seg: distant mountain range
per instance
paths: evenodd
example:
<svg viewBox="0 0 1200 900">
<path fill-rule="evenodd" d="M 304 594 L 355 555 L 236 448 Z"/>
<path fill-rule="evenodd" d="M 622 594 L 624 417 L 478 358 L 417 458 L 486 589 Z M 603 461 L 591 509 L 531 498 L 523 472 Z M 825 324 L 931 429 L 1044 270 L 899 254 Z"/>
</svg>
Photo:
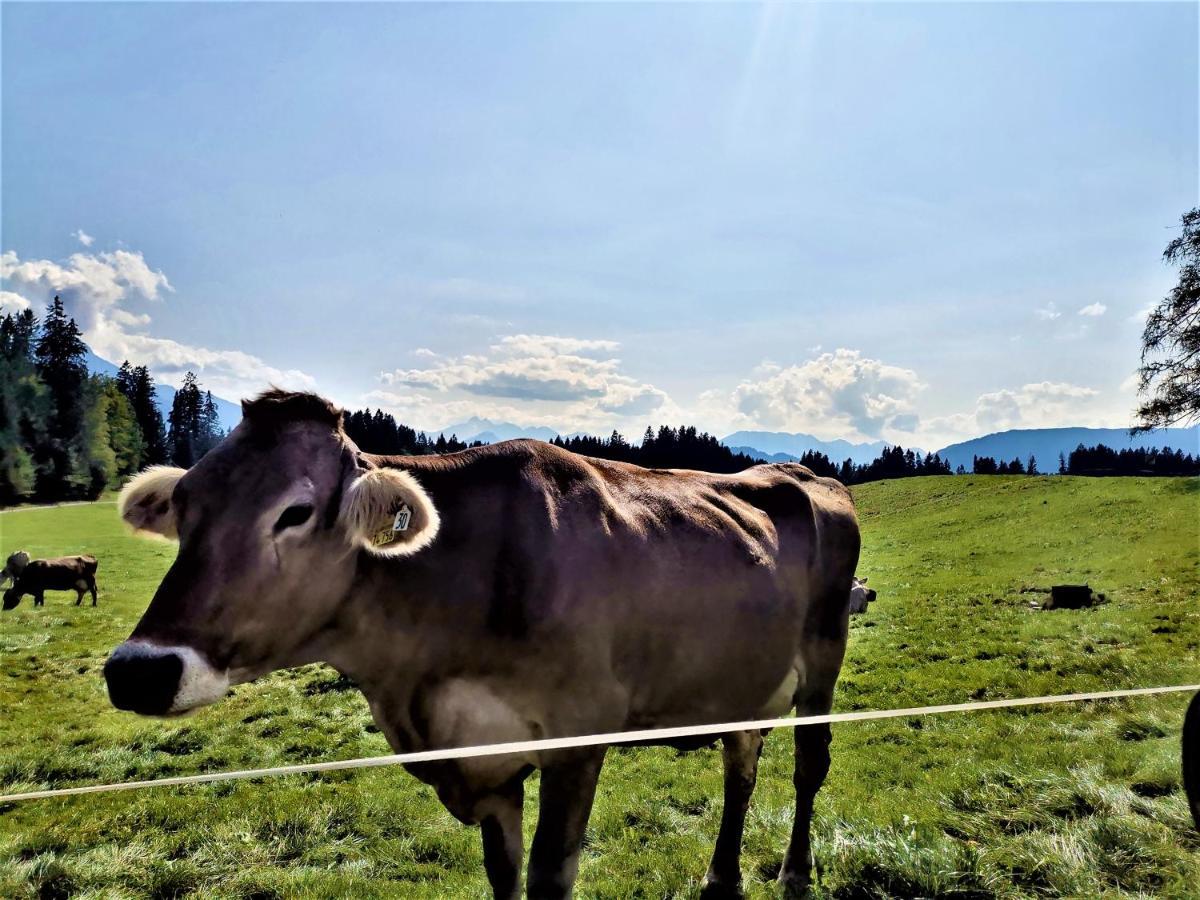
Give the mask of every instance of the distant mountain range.
<svg viewBox="0 0 1200 900">
<path fill-rule="evenodd" d="M 1057 472 L 1059 453 L 1067 456 L 1081 444 L 1088 446 L 1103 444 L 1117 450 L 1172 447 L 1193 455 L 1200 453 L 1200 425 L 1187 428 L 1163 429 L 1131 437 L 1126 429 L 1074 428 L 1023 429 L 999 432 L 948 446 L 938 451 L 938 455 L 955 467 L 961 464 L 969 471 L 976 455 L 1008 461 L 1018 457 L 1024 464 L 1031 454 L 1036 458 L 1040 471 Z"/>
<path fill-rule="evenodd" d="M 221 427 L 225 430 L 232 430 L 241 420 L 241 405 L 214 395 L 213 399 L 218 411 Z M 87 353 L 86 364 L 90 373 L 104 375 L 115 378 L 119 371 L 119 365 L 99 357 L 89 349 Z M 175 395 L 175 388 L 158 380 L 156 386 L 157 405 L 162 413 L 164 424 L 169 425 L 169 415 Z"/>
<path fill-rule="evenodd" d="M 477 417 L 473 417 L 465 421 L 431 432 L 435 435 L 455 436 L 460 440 L 468 443 L 476 441 L 492 443 L 523 437 L 534 438 L 548 442 L 558 436 L 558 432 L 546 427 L 523 427 L 507 422 L 498 422 Z"/>
<path fill-rule="evenodd" d="M 721 442 L 734 451 L 744 453 L 754 458 L 774 462 L 784 462 L 798 459 L 806 452 L 811 450 L 823 453 L 837 464 L 848 458 L 859 464 L 869 463 L 878 457 L 889 444 L 883 441 L 863 443 L 853 443 L 843 440 L 823 441 L 810 434 L 798 433 L 754 431 L 738 431 L 723 438 Z"/>
<path fill-rule="evenodd" d="M 1066 456 L 1079 445 L 1091 446 L 1103 444 L 1116 449 L 1172 447 L 1193 455 L 1200 454 L 1200 430 L 1199 426 L 1164 429 L 1132 437 L 1125 429 L 1071 428 L 1019 429 L 999 432 L 944 447 L 936 453 L 954 468 L 961 465 L 970 470 L 974 456 L 984 456 L 1007 461 L 1017 457 L 1024 463 L 1032 454 L 1043 472 L 1057 471 L 1059 453 Z M 822 453 L 838 464 L 848 458 L 859 464 L 871 463 L 889 444 L 883 441 L 856 443 L 841 440 L 823 441 L 810 434 L 760 431 L 737 431 L 720 441 L 734 451 L 768 462 L 794 461 L 810 449 Z M 550 441 L 559 435 L 555 430 L 543 426 L 525 427 L 512 423 L 473 417 L 430 433 L 456 436 L 461 441 L 491 443 L 523 437 Z M 241 419 L 241 405 L 214 395 L 222 427 L 231 430 Z M 115 377 L 119 366 L 94 354 L 89 349 L 86 361 L 89 372 Z M 160 382 L 157 386 L 158 405 L 166 422 L 175 393 L 173 387 Z"/>
</svg>

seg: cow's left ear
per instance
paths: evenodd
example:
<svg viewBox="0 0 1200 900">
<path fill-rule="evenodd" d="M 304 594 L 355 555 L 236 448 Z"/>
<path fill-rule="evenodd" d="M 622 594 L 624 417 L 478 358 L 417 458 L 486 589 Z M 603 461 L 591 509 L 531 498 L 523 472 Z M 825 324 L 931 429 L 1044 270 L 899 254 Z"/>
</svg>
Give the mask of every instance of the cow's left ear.
<svg viewBox="0 0 1200 900">
<path fill-rule="evenodd" d="M 395 469 L 381 468 L 368 471 L 354 478 L 344 497 L 341 517 L 352 541 L 373 554 L 392 557 L 410 555 L 426 547 L 436 536 L 440 523 L 438 514 L 431 500 L 410 473 Z"/>
<path fill-rule="evenodd" d="M 120 517 L 136 531 L 164 537 L 173 540 L 177 539 L 177 515 L 172 503 L 172 495 L 179 480 L 186 472 L 183 468 L 155 466 L 145 470 L 130 480 L 120 492 L 117 503 Z"/>
</svg>

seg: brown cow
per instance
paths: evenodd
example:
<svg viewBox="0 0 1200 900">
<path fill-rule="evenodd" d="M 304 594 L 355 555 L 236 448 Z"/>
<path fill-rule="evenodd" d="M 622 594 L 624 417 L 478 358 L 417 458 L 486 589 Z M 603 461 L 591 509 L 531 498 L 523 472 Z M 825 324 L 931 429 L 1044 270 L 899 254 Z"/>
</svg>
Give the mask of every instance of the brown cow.
<svg viewBox="0 0 1200 900">
<path fill-rule="evenodd" d="M 582 457 L 545 443 L 520 439 L 443 456 L 383 457 L 362 453 L 342 431 L 341 411 L 315 395 L 273 391 L 243 405 L 244 418 L 231 435 L 189 470 L 153 469 L 137 477 L 121 494 L 119 512 L 135 528 L 179 539 L 178 555 L 130 638 L 113 652 L 104 671 L 115 706 L 150 715 L 174 715 L 220 699 L 230 686 L 280 668 L 324 660 L 359 684 L 388 743 L 398 752 L 667 726 L 829 711 L 847 639 L 848 593 L 859 554 L 859 532 L 850 494 L 839 484 L 796 464 L 761 465 L 735 475 L 659 470 Z M 486 872 L 496 898 L 517 897 L 521 885 L 523 779 L 541 769 L 540 812 L 526 876 L 529 897 L 569 897 L 605 747 L 460 760 L 410 766 L 460 821 L 481 824 Z M 739 848 L 763 739 L 758 731 L 724 735 L 725 807 L 703 895 L 734 896 L 740 892 Z M 789 897 L 802 895 L 809 885 L 812 801 L 828 770 L 830 729 L 825 725 L 796 729 L 796 818 L 779 877 Z"/>
<path fill-rule="evenodd" d="M 44 605 L 44 591 L 49 590 L 75 590 L 77 594 L 76 606 L 81 605 L 84 594 L 91 591 L 93 608 L 97 603 L 97 589 L 95 577 L 98 567 L 97 558 L 87 555 L 38 560 L 30 560 L 29 553 L 18 551 L 8 558 L 5 568 L 0 575 L 0 585 L 11 575 L 15 584 L 3 594 L 3 609 L 7 611 L 16 607 L 25 594 L 33 595 L 35 607 Z"/>
</svg>

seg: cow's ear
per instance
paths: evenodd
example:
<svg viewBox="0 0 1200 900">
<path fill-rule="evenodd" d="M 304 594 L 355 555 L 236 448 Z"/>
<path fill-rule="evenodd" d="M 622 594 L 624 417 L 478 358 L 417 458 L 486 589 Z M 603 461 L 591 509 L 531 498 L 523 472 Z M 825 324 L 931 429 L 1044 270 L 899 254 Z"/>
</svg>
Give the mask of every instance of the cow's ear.
<svg viewBox="0 0 1200 900">
<path fill-rule="evenodd" d="M 412 475 L 397 469 L 382 468 L 368 471 L 355 477 L 344 495 L 341 517 L 352 541 L 373 554 L 384 556 L 403 556 L 413 554 L 428 545 L 436 535 L 441 521 L 431 500 Z"/>
<path fill-rule="evenodd" d="M 176 511 L 172 502 L 172 494 L 179 479 L 186 473 L 185 469 L 162 466 L 155 466 L 145 470 L 130 480 L 121 491 L 117 500 L 119 516 L 136 531 L 175 540 L 178 536 Z"/>
</svg>

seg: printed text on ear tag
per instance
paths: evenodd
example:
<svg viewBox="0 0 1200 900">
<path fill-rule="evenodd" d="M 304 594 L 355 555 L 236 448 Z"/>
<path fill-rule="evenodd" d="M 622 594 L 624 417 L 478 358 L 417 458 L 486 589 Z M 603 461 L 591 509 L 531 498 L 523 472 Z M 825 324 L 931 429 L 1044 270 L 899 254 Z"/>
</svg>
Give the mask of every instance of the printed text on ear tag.
<svg viewBox="0 0 1200 900">
<path fill-rule="evenodd" d="M 392 527 L 392 531 L 397 532 L 403 532 L 408 529 L 412 515 L 411 510 L 406 504 L 402 504 L 396 512 Z"/>
</svg>

